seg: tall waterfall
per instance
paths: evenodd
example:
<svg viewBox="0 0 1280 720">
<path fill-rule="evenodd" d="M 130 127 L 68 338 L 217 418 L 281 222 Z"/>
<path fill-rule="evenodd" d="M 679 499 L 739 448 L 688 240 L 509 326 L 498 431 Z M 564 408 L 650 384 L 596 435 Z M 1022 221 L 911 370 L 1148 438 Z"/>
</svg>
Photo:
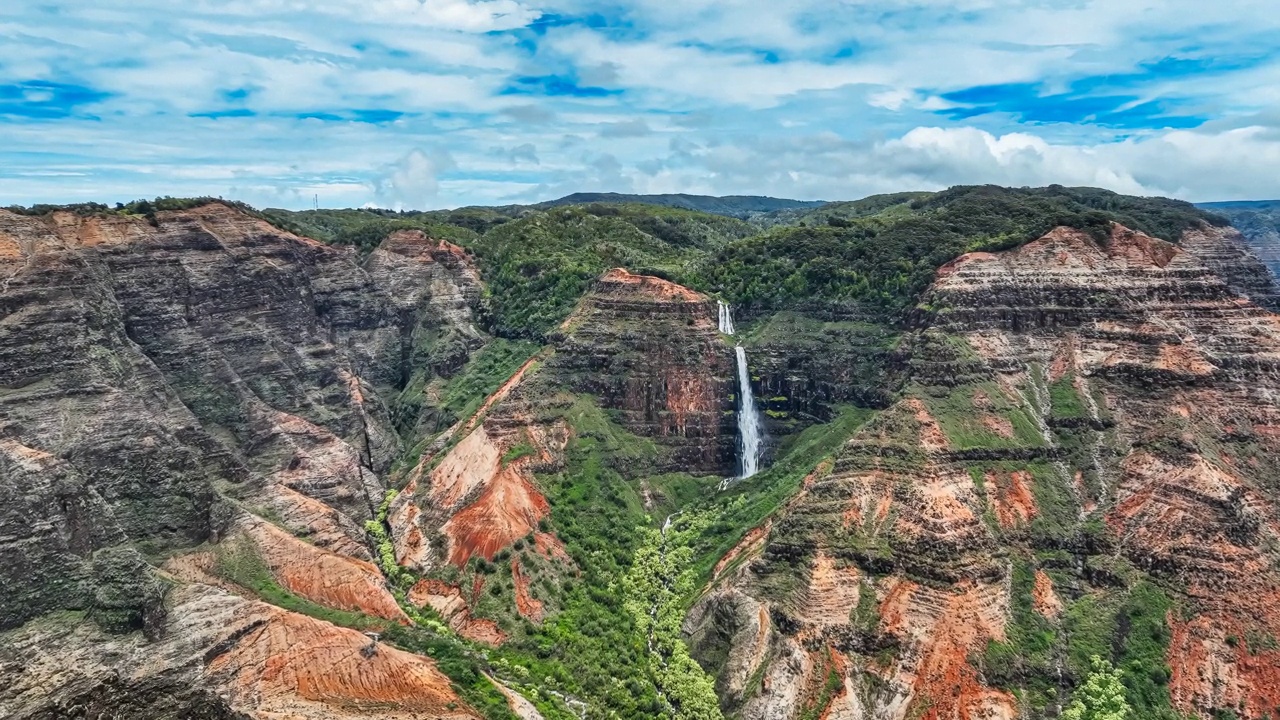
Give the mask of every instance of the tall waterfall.
<svg viewBox="0 0 1280 720">
<path fill-rule="evenodd" d="M 758 473 L 762 435 L 761 423 L 750 384 L 750 377 L 744 348 L 739 343 L 735 348 L 738 382 L 739 405 L 737 418 L 739 433 L 740 466 L 741 472 L 739 478 L 748 478 Z M 718 302 L 719 328 L 722 333 L 731 336 L 735 334 L 730 308 L 722 302 Z"/>
<path fill-rule="evenodd" d="M 735 348 L 740 399 L 738 417 L 738 423 L 740 435 L 742 478 L 749 478 L 758 472 L 761 441 L 760 419 L 755 404 L 746 360 L 745 349 L 738 344 Z"/>
</svg>

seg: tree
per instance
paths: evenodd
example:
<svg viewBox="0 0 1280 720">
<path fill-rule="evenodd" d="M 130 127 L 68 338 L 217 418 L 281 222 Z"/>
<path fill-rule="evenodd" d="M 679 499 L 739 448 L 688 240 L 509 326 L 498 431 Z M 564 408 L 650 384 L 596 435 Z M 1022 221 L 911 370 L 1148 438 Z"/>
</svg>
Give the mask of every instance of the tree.
<svg viewBox="0 0 1280 720">
<path fill-rule="evenodd" d="M 1121 671 L 1112 667 L 1111 663 L 1095 655 L 1091 659 L 1092 670 L 1083 685 L 1078 688 L 1071 703 L 1062 715 L 1063 720 L 1126 720 L 1130 713 L 1130 708 L 1125 696 L 1125 689 L 1121 681 Z"/>
</svg>

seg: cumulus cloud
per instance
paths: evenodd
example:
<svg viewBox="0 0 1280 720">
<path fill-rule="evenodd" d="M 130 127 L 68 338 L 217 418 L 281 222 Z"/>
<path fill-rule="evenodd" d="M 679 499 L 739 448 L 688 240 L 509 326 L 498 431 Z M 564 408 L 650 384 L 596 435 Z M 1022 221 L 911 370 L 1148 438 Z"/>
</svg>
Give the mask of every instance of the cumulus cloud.
<svg viewBox="0 0 1280 720">
<path fill-rule="evenodd" d="M 374 194 L 380 203 L 397 210 L 406 209 L 420 209 L 433 207 L 440 190 L 439 175 L 455 167 L 452 157 L 445 151 L 435 151 L 430 154 L 415 148 L 383 171 L 372 183 Z"/>
<path fill-rule="evenodd" d="M 630 0 L 606 5 L 580 0 L 191 0 L 179 8 L 164 0 L 100 0 L 43 12 L 31 3 L 0 3 L 0 203 L 130 199 L 143 195 L 211 194 L 300 207 L 319 194 L 322 204 L 419 207 L 540 199 L 577 190 L 743 193 L 834 199 L 905 189 L 931 189 L 959 183 L 1082 184 L 1197 199 L 1280 196 L 1274 169 L 1280 157 L 1280 54 L 1274 51 L 1280 20 L 1267 0 L 1222 0 L 1209 8 L 1198 0 L 690 0 Z"/>
<path fill-rule="evenodd" d="M 695 191 L 725 193 L 753 192 L 807 198 L 856 198 L 875 193 L 905 190 L 935 190 L 958 184 L 995 184 L 1011 186 L 1076 185 L 1102 187 L 1129 194 L 1174 196 L 1197 201 L 1237 198 L 1280 197 L 1280 180 L 1273 171 L 1280 161 L 1280 136 L 1265 127 L 1249 127 L 1217 133 L 1174 131 L 1100 144 L 1053 143 L 1030 133 L 1016 132 L 999 135 L 972 128 L 918 127 L 899 137 L 875 143 L 849 141 L 828 133 L 751 146 L 725 145 L 713 148 L 682 148 L 669 157 L 681 161 L 646 167 L 649 176 L 640 183 L 654 192 Z"/>
</svg>

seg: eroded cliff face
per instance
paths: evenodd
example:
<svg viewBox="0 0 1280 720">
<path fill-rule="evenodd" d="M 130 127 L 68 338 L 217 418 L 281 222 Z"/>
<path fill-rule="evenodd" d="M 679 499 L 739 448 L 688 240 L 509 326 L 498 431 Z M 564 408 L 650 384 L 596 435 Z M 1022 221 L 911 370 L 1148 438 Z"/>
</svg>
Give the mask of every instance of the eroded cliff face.
<svg viewBox="0 0 1280 720">
<path fill-rule="evenodd" d="M 1275 463 L 1280 319 L 1239 295 L 1239 273 L 1228 279 L 1214 273 L 1235 251 L 1223 234 L 1200 233 L 1187 250 L 1116 226 L 1106 244 L 1066 227 L 1005 254 L 967 254 L 941 269 L 922 306 L 932 309 L 902 346 L 910 381 L 903 398 L 856 434 L 829 464 L 815 469 L 800 493 L 761 533 L 749 535 L 685 623 L 694 647 L 715 669 L 723 702 L 746 718 L 832 717 L 896 719 L 1048 717 L 1086 670 L 1079 653 L 1091 647 L 1149 678 L 1130 688 L 1184 712 L 1205 716 L 1228 710 L 1246 718 L 1271 717 L 1275 698 L 1276 587 Z M 1103 628 L 1103 642 L 1089 640 L 1084 617 Z M 1173 678 L 1157 677 L 1164 662 Z"/>
<path fill-rule="evenodd" d="M 159 718 L 394 718 L 401 720 L 474 718 L 430 660 L 371 642 L 364 634 L 238 596 L 208 585 L 195 583 L 181 585 L 170 594 L 170 620 L 161 639 L 150 641 L 140 635 L 105 635 L 89 624 L 67 625 L 52 617 L 8 634 L 0 649 L 0 668 L 5 669 L 6 683 L 0 698 L 6 717 L 25 718 L 109 717 L 136 720 Z"/>
<path fill-rule="evenodd" d="M 640 437 L 653 440 L 656 452 L 625 471 L 634 477 L 677 471 L 725 476 L 733 466 L 737 444 L 729 349 L 717 332 L 715 301 L 674 283 L 617 269 L 604 274 L 554 336 L 552 344 L 525 364 L 471 415 L 440 436 L 408 474 L 406 488 L 391 506 L 388 520 L 398 563 L 418 571 L 453 578 L 454 583 L 426 579 L 409 594 L 411 602 L 437 610 L 462 635 L 490 644 L 500 644 L 506 637 L 491 621 L 471 616 L 486 577 L 473 571 L 472 559 L 501 564 L 511 572 L 514 610 L 525 619 L 540 623 L 551 609 L 529 593 L 529 568 L 507 555 L 518 542 L 529 547 L 541 573 L 572 573 L 572 562 L 547 524 L 551 508 L 537 477 L 564 470 L 575 405 L 588 395 L 593 406 L 616 412 L 619 423 Z"/>
<path fill-rule="evenodd" d="M 470 311 L 480 299 L 477 274 L 462 250 L 415 234 L 395 235 L 361 267 L 353 252 L 292 235 L 227 206 L 212 204 L 186 211 L 158 213 L 154 221 L 120 216 L 22 216 L 0 210 L 0 575 L 7 592 L 0 602 L 0 631 L 56 610 L 86 611 L 94 622 L 38 623 L 12 630 L 0 676 L 15 689 L 0 697 L 0 713 L 8 717 L 92 717 L 96 708 L 116 709 L 115 717 L 473 717 L 431 661 L 371 643 L 364 635 L 251 600 L 255 591 L 228 578 L 220 565 L 231 546 L 242 547 L 264 578 L 317 605 L 399 623 L 409 622 L 371 560 L 364 524 L 382 501 L 389 467 L 402 448 L 383 399 L 404 381 L 419 336 L 457 340 L 464 355 L 483 342 Z M 158 572 L 159 556 L 207 542 L 214 551 L 177 557 Z M 127 634 L 98 638 L 98 627 Z"/>
<path fill-rule="evenodd" d="M 596 396 L 603 407 L 618 411 L 623 425 L 636 434 L 656 439 L 670 453 L 658 461 L 656 472 L 683 471 L 731 475 L 736 463 L 736 433 L 732 402 L 735 391 L 735 369 L 730 352 L 717 330 L 717 310 L 714 300 L 679 285 L 658 278 L 631 274 L 621 268 L 607 272 L 552 339 L 557 351 L 548 362 L 548 368 L 567 388 Z"/>
</svg>

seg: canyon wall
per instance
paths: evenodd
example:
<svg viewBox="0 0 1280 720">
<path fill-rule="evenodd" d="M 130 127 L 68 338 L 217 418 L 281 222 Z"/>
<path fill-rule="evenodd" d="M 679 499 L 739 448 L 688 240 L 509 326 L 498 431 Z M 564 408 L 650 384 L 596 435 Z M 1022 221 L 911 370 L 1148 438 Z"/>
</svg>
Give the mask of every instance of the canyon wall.
<svg viewBox="0 0 1280 720">
<path fill-rule="evenodd" d="M 1228 710 L 1248 719 L 1268 717 L 1276 704 L 1272 639 L 1280 632 L 1275 613 L 1275 463 L 1280 319 L 1239 294 L 1241 274 L 1220 273 L 1236 249 L 1212 247 L 1222 234 L 1195 233 L 1186 249 L 1115 226 L 1107 243 L 1065 227 L 1011 252 L 967 254 L 939 270 L 917 329 L 902 339 L 907 381 L 903 397 L 859 431 L 830 461 L 815 468 L 797 497 L 760 532 L 744 539 L 730 567 L 696 604 L 685 626 L 692 643 L 718 676 L 722 702 L 745 718 L 836 717 L 876 719 L 1046 716 L 1089 668 L 1076 647 L 1088 647 L 1078 613 L 1088 605 L 1106 632 L 1100 652 L 1154 675 L 1166 661 L 1173 677 L 1138 685 L 1180 711 L 1205 715 Z M 1166 598 L 1178 610 L 1155 610 L 1165 646 L 1156 658 L 1126 628 L 1141 621 L 1142 593 Z"/>
<path fill-rule="evenodd" d="M 227 594 L 208 560 L 156 571 L 166 555 L 201 544 L 244 539 L 278 584 L 322 605 L 404 620 L 371 557 L 362 523 L 373 517 L 387 487 L 385 474 L 403 449 L 383 400 L 405 376 L 425 333 L 462 347 L 439 356 L 447 366 L 483 341 L 470 316 L 479 294 L 478 275 L 461 249 L 407 232 L 390 238 L 363 266 L 354 252 L 292 235 L 227 205 L 211 204 L 155 217 L 81 216 L 65 211 L 38 218 L 0 211 L 0 568 L 6 594 L 0 601 L 0 631 L 57 610 L 84 611 L 94 623 L 65 626 L 43 620 L 17 629 L 5 648 L 43 648 L 37 663 L 0 663 L 15 689 L 0 697 L 0 714 L 12 717 L 65 717 L 119 704 L 116 717 L 185 717 L 210 699 L 208 718 L 322 710 L 329 717 L 365 716 L 375 704 L 395 716 L 416 717 L 429 708 L 459 707 L 456 717 L 471 716 L 432 663 L 384 648 L 361 669 L 359 649 L 369 641 L 357 633 Z M 331 674 L 326 654 L 349 669 Z M 253 514 L 273 517 L 279 528 L 252 519 Z"/>
</svg>

